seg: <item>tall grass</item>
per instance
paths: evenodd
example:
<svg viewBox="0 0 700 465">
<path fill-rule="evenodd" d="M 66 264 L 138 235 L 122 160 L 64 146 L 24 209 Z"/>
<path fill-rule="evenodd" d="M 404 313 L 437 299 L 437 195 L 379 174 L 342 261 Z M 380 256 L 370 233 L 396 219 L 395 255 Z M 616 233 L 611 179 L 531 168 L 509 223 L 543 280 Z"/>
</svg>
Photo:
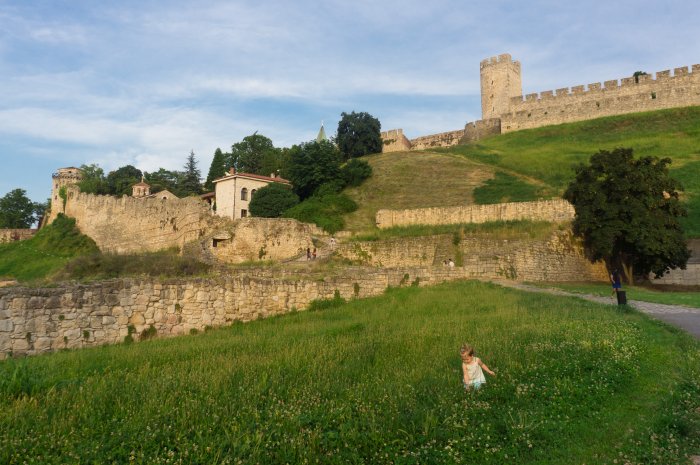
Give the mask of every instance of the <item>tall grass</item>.
<svg viewBox="0 0 700 465">
<path fill-rule="evenodd" d="M 200 335 L 0 362 L 0 463 L 378 463 L 430 464 L 461 463 L 498 464 L 646 463 L 681 464 L 686 453 L 700 447 L 698 408 L 700 404 L 700 351 L 697 341 L 633 312 L 627 313 L 577 299 L 522 293 L 477 283 L 454 283 L 431 288 L 395 289 L 383 296 L 217 330 Z M 497 373 L 480 392 L 463 392 L 458 347 L 464 340 L 475 345 L 478 354 Z"/>
</svg>

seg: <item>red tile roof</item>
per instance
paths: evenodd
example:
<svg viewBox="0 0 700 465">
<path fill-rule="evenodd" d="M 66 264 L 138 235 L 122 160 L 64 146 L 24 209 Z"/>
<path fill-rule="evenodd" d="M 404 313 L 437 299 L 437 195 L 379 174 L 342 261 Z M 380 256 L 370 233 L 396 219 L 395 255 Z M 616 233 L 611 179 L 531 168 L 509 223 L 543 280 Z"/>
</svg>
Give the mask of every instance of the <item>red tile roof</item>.
<svg viewBox="0 0 700 465">
<path fill-rule="evenodd" d="M 227 175 L 223 177 L 214 180 L 213 182 L 218 182 L 220 181 L 237 177 L 241 177 L 258 180 L 270 182 L 277 182 L 285 184 L 292 184 L 288 180 L 278 177 L 273 178 L 268 176 L 264 176 L 250 173 L 246 173 L 236 172 L 236 173 Z"/>
</svg>

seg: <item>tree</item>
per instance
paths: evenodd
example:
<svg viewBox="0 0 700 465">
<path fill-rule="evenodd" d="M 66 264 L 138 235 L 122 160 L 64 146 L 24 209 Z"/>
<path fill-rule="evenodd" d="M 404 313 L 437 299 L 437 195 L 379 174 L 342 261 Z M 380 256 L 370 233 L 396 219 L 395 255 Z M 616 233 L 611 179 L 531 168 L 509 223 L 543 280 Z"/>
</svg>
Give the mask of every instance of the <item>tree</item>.
<svg viewBox="0 0 700 465">
<path fill-rule="evenodd" d="M 201 175 L 199 170 L 197 167 L 197 163 L 194 152 L 191 151 L 184 166 L 184 170 L 183 177 L 179 185 L 182 196 L 197 195 L 202 194 L 202 186 L 200 181 Z"/>
<path fill-rule="evenodd" d="M 89 193 L 97 195 L 105 195 L 109 193 L 109 187 L 103 169 L 96 164 L 87 165 L 83 164 L 80 168 L 82 175 L 82 179 L 78 184 L 80 191 L 85 193 Z"/>
<path fill-rule="evenodd" d="M 573 228 L 575 234 L 583 238 L 588 257 L 593 261 L 603 259 L 609 269 L 619 269 L 628 281 L 635 276 L 646 276 L 651 271 L 658 277 L 670 269 L 684 268 L 690 255 L 685 242 L 679 218 L 687 214 L 679 199 L 680 184 L 668 176 L 668 166 L 671 162 L 669 158 L 660 159 L 650 156 L 634 159 L 632 149 L 618 148 L 611 152 L 602 150 L 591 157 L 589 165 L 581 165 L 576 168 L 576 176 L 564 194 L 564 198 L 573 204 L 576 212 Z"/>
<path fill-rule="evenodd" d="M 209 170 L 204 187 L 206 191 L 213 191 L 214 189 L 213 181 L 218 178 L 224 176 L 226 171 L 226 161 L 225 157 L 220 148 L 217 148 L 214 154 Z"/>
<path fill-rule="evenodd" d="M 299 198 L 289 187 L 279 183 L 273 182 L 264 187 L 257 190 L 249 205 L 249 209 L 251 214 L 256 217 L 275 218 L 280 217 L 282 213 L 298 204 Z"/>
<path fill-rule="evenodd" d="M 366 161 L 357 159 L 350 159 L 341 169 L 341 175 L 344 182 L 347 186 L 359 186 L 366 179 L 372 175 L 372 167 Z"/>
<path fill-rule="evenodd" d="M 163 190 L 167 190 L 179 197 L 187 196 L 186 195 L 181 187 L 184 177 L 184 173 L 180 171 L 170 171 L 160 167 L 159 170 L 151 173 L 144 173 L 145 182 L 151 186 L 151 193 L 156 193 Z"/>
<path fill-rule="evenodd" d="M 337 136 L 337 140 L 338 146 L 345 159 L 356 157 L 372 153 L 378 153 L 382 151 L 382 142 L 380 133 L 381 125 L 378 119 L 365 112 L 355 113 L 354 110 L 351 114 L 341 113 L 341 119 L 338 125 Z"/>
<path fill-rule="evenodd" d="M 244 137 L 242 141 L 232 145 L 232 150 L 230 154 L 227 154 L 226 169 L 233 167 L 238 171 L 268 176 L 281 168 L 281 153 L 280 149 L 275 148 L 271 140 L 264 136 L 256 133 L 252 135 Z"/>
<path fill-rule="evenodd" d="M 132 186 L 141 181 L 142 176 L 142 172 L 133 166 L 131 165 L 127 165 L 109 173 L 106 178 L 108 190 L 107 194 L 119 196 L 132 194 Z"/>
<path fill-rule="evenodd" d="M 0 228 L 19 229 L 25 229 L 30 227 L 44 211 L 45 205 L 34 203 L 26 196 L 26 191 L 18 188 L 13 190 L 0 199 Z"/>
<path fill-rule="evenodd" d="M 340 154 L 336 146 L 327 141 L 317 142 L 313 141 L 294 146 L 289 150 L 289 164 L 287 168 L 286 175 L 292 183 L 294 192 L 303 200 L 312 195 L 316 189 L 325 183 L 335 181 L 340 178 Z"/>
</svg>

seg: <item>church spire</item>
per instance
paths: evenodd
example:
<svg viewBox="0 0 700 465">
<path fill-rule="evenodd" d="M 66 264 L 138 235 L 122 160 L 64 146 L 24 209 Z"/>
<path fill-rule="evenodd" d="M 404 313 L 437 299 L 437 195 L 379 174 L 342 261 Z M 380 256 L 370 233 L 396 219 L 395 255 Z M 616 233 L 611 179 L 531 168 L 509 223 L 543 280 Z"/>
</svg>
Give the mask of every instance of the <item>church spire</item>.
<svg viewBox="0 0 700 465">
<path fill-rule="evenodd" d="M 325 132 L 323 120 L 322 120 L 320 129 L 316 139 L 317 142 L 326 141 L 328 141 L 328 139 Z"/>
</svg>

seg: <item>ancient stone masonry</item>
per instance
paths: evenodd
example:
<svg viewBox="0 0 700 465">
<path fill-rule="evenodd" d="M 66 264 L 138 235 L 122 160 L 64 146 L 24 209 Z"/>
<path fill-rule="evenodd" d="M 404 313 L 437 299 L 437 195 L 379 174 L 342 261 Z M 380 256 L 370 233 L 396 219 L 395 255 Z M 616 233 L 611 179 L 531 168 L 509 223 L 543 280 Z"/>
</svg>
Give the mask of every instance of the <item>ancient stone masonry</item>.
<svg viewBox="0 0 700 465">
<path fill-rule="evenodd" d="M 482 120 L 466 123 L 464 130 L 420 137 L 409 141 L 409 149 L 403 144 L 388 143 L 393 133 L 400 132 L 403 138 L 403 131 L 398 129 L 381 133 L 385 143 L 384 152 L 425 149 L 436 147 L 445 147 L 478 140 L 488 136 L 525 129 L 585 120 L 608 116 L 663 109 L 700 105 L 700 64 L 694 64 L 691 68 L 683 67 L 657 72 L 654 76 L 649 74 L 588 84 L 540 92 L 523 96 L 520 62 L 513 60 L 508 53 L 480 61 Z"/>
<path fill-rule="evenodd" d="M 387 287 L 412 284 L 432 284 L 450 280 L 473 277 L 467 269 L 417 268 L 379 269 L 375 268 L 348 268 L 344 275 L 321 279 L 317 276 L 289 276 L 285 278 L 259 277 L 252 273 L 217 279 L 176 280 L 163 282 L 156 281 L 118 280 L 82 285 L 67 285 L 45 289 L 16 287 L 0 288 L 0 359 L 13 355 L 37 354 L 65 348 L 89 347 L 122 342 L 132 331 L 135 339 L 146 329 L 153 326 L 159 336 L 186 334 L 193 329 L 202 330 L 209 326 L 227 325 L 234 321 L 247 321 L 305 308 L 315 299 L 333 298 L 336 292 L 346 299 L 367 297 L 383 293 Z"/>
<path fill-rule="evenodd" d="M 592 264 L 586 259 L 580 242 L 575 239 L 570 231 L 558 231 L 546 239 L 508 239 L 494 240 L 477 237 L 467 237 L 454 244 L 452 235 L 427 236 L 410 238 L 403 238 L 385 241 L 352 242 L 341 244 L 338 253 L 345 258 L 368 265 L 388 267 L 405 266 L 440 266 L 447 259 L 457 260 L 459 268 L 463 268 L 468 275 L 488 279 L 512 279 L 522 281 L 595 281 L 607 280 L 607 273 L 603 262 Z"/>
<path fill-rule="evenodd" d="M 678 269 L 672 270 L 668 272 L 660 278 L 655 279 L 652 273 L 649 276 L 652 284 L 667 285 L 700 286 L 700 239 L 692 239 L 688 241 L 688 247 L 691 252 L 691 256 L 686 266 L 686 270 Z"/>
<path fill-rule="evenodd" d="M 49 288 L 0 287 L 0 359 L 10 355 L 35 354 L 66 348 L 77 348 L 122 342 L 131 332 L 137 339 L 143 331 L 152 326 L 159 336 L 186 334 L 193 329 L 202 330 L 209 326 L 227 325 L 234 321 L 247 321 L 307 308 L 312 300 L 332 298 L 336 292 L 347 299 L 380 295 L 388 287 L 414 284 L 429 285 L 456 279 L 482 278 L 536 281 L 549 280 L 605 280 L 606 272 L 601 264 L 591 265 L 583 256 L 580 248 L 568 232 L 559 232 L 544 240 L 485 240 L 481 238 L 465 238 L 456 246 L 451 235 L 405 239 L 380 243 L 361 243 L 339 244 L 339 253 L 348 258 L 385 267 L 349 267 L 330 277 L 301 272 L 255 269 L 222 278 L 159 281 L 127 279 L 80 285 L 65 285 Z M 453 253 L 462 255 L 458 260 L 464 265 L 453 268 L 434 265 Z"/>
<path fill-rule="evenodd" d="M 3 243 L 16 241 L 29 239 L 35 235 L 37 231 L 36 229 L 0 229 L 0 244 Z"/>
<path fill-rule="evenodd" d="M 180 199 L 166 200 L 155 198 L 146 198 L 138 199 L 126 196 L 119 198 L 81 193 L 77 187 L 68 187 L 64 214 L 76 219 L 76 224 L 82 233 L 92 238 L 103 252 L 124 253 L 134 253 L 148 251 L 155 251 L 171 247 L 182 247 L 186 242 L 201 238 L 213 220 L 208 206 L 196 197 Z"/>
<path fill-rule="evenodd" d="M 529 202 L 516 202 L 486 205 L 478 205 L 451 207 L 440 207 L 398 210 L 379 210 L 376 215 L 376 223 L 378 227 L 383 229 L 397 226 L 455 224 L 468 223 L 482 223 L 496 221 L 528 220 L 558 222 L 571 221 L 574 217 L 575 212 L 573 206 L 564 200 L 560 199 Z"/>
<path fill-rule="evenodd" d="M 508 111 L 501 115 L 501 128 L 503 133 L 524 129 L 591 119 L 607 116 L 687 106 L 700 105 L 700 64 L 692 65 L 692 73 L 687 67 L 675 68 L 672 76 L 669 70 L 657 72 L 654 79 L 652 75 L 646 75 L 605 81 L 603 85 L 596 83 L 565 88 L 512 98 Z"/>
<path fill-rule="evenodd" d="M 411 143 L 403 133 L 403 129 L 393 129 L 395 130 L 385 131 L 380 133 L 383 143 L 383 152 L 407 151 L 411 149 Z"/>
</svg>

